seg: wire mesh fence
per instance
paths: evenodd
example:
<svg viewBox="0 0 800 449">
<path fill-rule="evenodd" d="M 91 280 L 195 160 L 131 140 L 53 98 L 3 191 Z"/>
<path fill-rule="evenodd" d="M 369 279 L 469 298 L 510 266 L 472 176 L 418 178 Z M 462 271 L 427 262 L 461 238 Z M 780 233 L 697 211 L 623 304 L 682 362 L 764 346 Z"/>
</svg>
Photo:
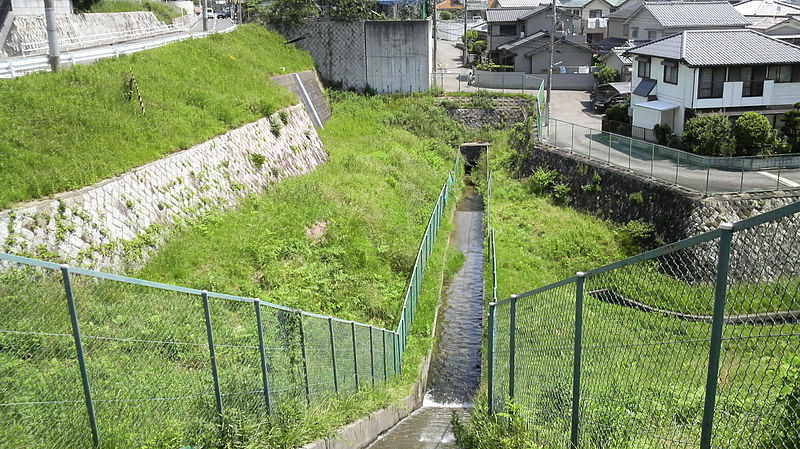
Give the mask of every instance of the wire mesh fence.
<svg viewBox="0 0 800 449">
<path fill-rule="evenodd" d="M 401 372 L 402 355 L 420 292 L 426 262 L 431 253 L 455 175 L 451 171 L 441 191 L 420 246 L 397 331 L 280 306 L 255 299 L 174 286 L 0 253 L 0 423 L 0 448 L 84 448 L 181 447 L 195 444 L 207 429 L 230 416 L 253 422 L 282 407 L 295 407 L 345 393 L 349 394 L 387 382 Z"/>
<path fill-rule="evenodd" d="M 530 431 L 546 447 L 615 448 L 665 447 L 786 448 L 800 447 L 800 309 L 800 202 L 733 224 L 723 224 L 716 230 L 589 271 L 490 305 L 489 354 L 489 399 L 493 410 L 503 410 L 510 398 L 519 405 Z"/>
</svg>

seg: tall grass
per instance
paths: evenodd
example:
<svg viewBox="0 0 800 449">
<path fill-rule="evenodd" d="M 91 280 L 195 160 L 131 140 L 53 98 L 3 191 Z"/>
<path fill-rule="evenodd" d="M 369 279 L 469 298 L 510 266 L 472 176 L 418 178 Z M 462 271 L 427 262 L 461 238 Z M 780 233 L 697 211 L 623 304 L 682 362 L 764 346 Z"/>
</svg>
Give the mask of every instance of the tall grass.
<svg viewBox="0 0 800 449">
<path fill-rule="evenodd" d="M 79 66 L 57 73 L 37 73 L 14 79 L 0 81 L 0 186 L 0 209 L 15 203 L 82 187 L 121 173 L 263 117 L 297 101 L 289 91 L 274 84 L 270 76 L 313 68 L 313 61 L 308 54 L 285 44 L 281 36 L 254 25 L 247 25 L 229 33 L 185 41 L 128 56 L 102 60 L 87 66 Z M 129 99 L 128 80 L 131 74 L 136 78 L 145 106 L 143 114 L 136 97 Z"/>
<path fill-rule="evenodd" d="M 122 12 L 145 11 L 151 11 L 161 21 L 167 24 L 171 24 L 174 19 L 183 15 L 182 10 L 165 2 L 157 1 L 105 0 L 101 0 L 92 5 L 90 12 L 95 13 L 109 13 Z"/>
</svg>

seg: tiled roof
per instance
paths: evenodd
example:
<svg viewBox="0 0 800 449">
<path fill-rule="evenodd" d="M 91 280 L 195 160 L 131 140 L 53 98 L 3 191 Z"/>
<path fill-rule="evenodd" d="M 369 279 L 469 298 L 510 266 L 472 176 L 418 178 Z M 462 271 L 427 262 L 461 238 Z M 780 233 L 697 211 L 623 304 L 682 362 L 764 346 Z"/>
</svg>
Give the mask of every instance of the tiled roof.
<svg viewBox="0 0 800 449">
<path fill-rule="evenodd" d="M 787 64 L 800 63 L 800 47 L 749 29 L 738 29 L 736 30 L 690 30 L 660 39 L 629 49 L 627 53 L 680 60 L 691 66 L 713 66 L 775 64 Z"/>
<path fill-rule="evenodd" d="M 605 16 L 610 19 L 627 19 L 630 17 L 638 10 L 642 3 L 641 1 L 636 1 L 630 0 L 630 4 L 626 4 L 620 9 Z"/>
<path fill-rule="evenodd" d="M 674 2 L 644 2 L 629 20 L 631 20 L 643 10 L 649 11 L 658 23 L 665 28 L 702 27 L 733 27 L 749 25 L 749 21 L 736 10 L 731 4 L 726 1 L 694 2 Z"/>
<path fill-rule="evenodd" d="M 780 16 L 778 17 L 760 17 L 752 16 L 747 19 L 752 23 L 747 27 L 757 30 L 762 31 L 789 20 L 789 17 Z"/>
<path fill-rule="evenodd" d="M 541 32 L 534 33 L 528 36 L 509 42 L 498 47 L 499 50 L 511 51 L 518 47 L 526 44 L 542 37 L 549 36 L 548 32 L 540 31 Z"/>
<path fill-rule="evenodd" d="M 603 59 L 611 54 L 616 54 L 621 61 L 625 65 L 632 65 L 632 58 L 625 53 L 632 47 L 614 47 L 610 52 L 603 56 Z"/>
<path fill-rule="evenodd" d="M 543 5 L 544 4 L 551 4 L 551 0 L 496 0 L 495 6 L 499 8 L 529 8 Z"/>
<path fill-rule="evenodd" d="M 513 22 L 518 20 L 522 20 L 547 8 L 546 6 L 523 9 L 509 9 L 501 8 L 487 9 L 486 12 L 487 22 Z"/>
<path fill-rule="evenodd" d="M 794 4 L 787 2 L 776 0 L 745 0 L 734 5 L 735 9 L 744 16 L 787 16 L 800 14 L 800 5 Z"/>
</svg>

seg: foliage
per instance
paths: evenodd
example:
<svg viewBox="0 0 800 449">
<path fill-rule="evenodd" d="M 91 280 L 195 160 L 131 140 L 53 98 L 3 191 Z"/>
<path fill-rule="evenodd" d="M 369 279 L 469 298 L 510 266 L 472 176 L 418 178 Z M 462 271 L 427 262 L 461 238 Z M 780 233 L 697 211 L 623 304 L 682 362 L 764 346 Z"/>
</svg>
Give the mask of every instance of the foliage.
<svg viewBox="0 0 800 449">
<path fill-rule="evenodd" d="M 597 84 L 605 84 L 613 82 L 616 82 L 620 80 L 620 75 L 618 71 L 612 67 L 605 64 L 602 69 L 593 73 L 595 79 Z"/>
<path fill-rule="evenodd" d="M 439 16 L 440 19 L 443 20 L 451 20 L 452 18 L 452 14 L 448 11 L 442 11 Z"/>
<path fill-rule="evenodd" d="M 778 377 L 782 384 L 777 396 L 778 411 L 777 416 L 777 422 L 773 423 L 773 434 L 765 446 L 795 449 L 800 448 L 800 435 L 796 432 L 800 425 L 800 357 L 796 354 L 791 356 L 775 370 L 769 373 Z"/>
<path fill-rule="evenodd" d="M 605 119 L 608 121 L 607 127 L 608 127 L 607 131 L 619 134 L 625 134 L 627 126 L 626 125 L 630 124 L 630 117 L 628 114 L 628 110 L 630 106 L 630 99 L 625 103 L 609 107 L 606 111 Z"/>
<path fill-rule="evenodd" d="M 97 3 L 100 0 L 73 0 L 72 3 L 73 8 L 76 13 L 87 12 L 91 12 L 93 5 Z"/>
<path fill-rule="evenodd" d="M 653 132 L 657 140 L 660 145 L 671 146 L 676 146 L 678 143 L 678 139 L 676 135 L 672 132 L 672 128 L 667 124 L 655 124 L 653 130 Z"/>
<path fill-rule="evenodd" d="M 374 0 L 331 0 L 328 4 L 326 12 L 331 19 L 337 21 L 349 21 L 372 18 L 374 19 L 377 14 L 374 10 L 377 4 Z"/>
<path fill-rule="evenodd" d="M 555 170 L 550 170 L 543 167 L 538 167 L 531 175 L 527 180 L 528 186 L 531 193 L 541 195 L 549 193 L 553 188 L 555 186 L 559 176 L 558 172 Z"/>
<path fill-rule="evenodd" d="M 91 5 L 89 12 L 95 13 L 107 13 L 120 12 L 143 11 L 152 11 L 159 20 L 167 24 L 171 24 L 175 18 L 179 17 L 184 14 L 181 9 L 164 2 L 160 1 L 145 0 L 140 2 L 131 0 L 100 0 Z"/>
<path fill-rule="evenodd" d="M 470 420 L 466 425 L 461 422 L 457 415 L 453 414 L 451 422 L 456 443 L 460 449 L 531 449 L 541 447 L 527 430 L 523 413 L 524 409 L 509 399 L 506 410 L 491 415 L 488 413 L 486 399 L 477 401 Z"/>
<path fill-rule="evenodd" d="M 705 155 L 730 156 L 734 154 L 735 150 L 735 143 L 733 139 L 733 132 L 730 120 L 724 115 L 717 113 L 703 115 L 699 115 L 690 119 L 686 122 L 685 129 L 683 136 L 683 141 L 687 148 L 697 154 Z"/>
<path fill-rule="evenodd" d="M 178 150 L 184 149 L 264 116 L 264 109 L 273 110 L 298 102 L 292 94 L 270 80 L 271 75 L 310 69 L 314 62 L 308 54 L 284 43 L 284 38 L 255 25 L 245 25 L 230 33 L 215 35 L 205 39 L 192 39 L 127 56 L 102 60 L 87 66 L 79 66 L 57 73 L 38 73 L 14 79 L 0 80 L 0 186 L 0 207 L 64 191 L 76 189 L 124 172 Z M 131 71 L 135 74 L 137 82 L 148 106 L 146 114 L 142 114 L 138 105 L 124 100 L 124 76 Z M 231 84 L 229 74 L 236 72 L 238 81 Z"/>
<path fill-rule="evenodd" d="M 750 156 L 776 153 L 782 143 L 778 137 L 778 131 L 774 129 L 768 119 L 764 115 L 751 111 L 747 111 L 733 123 L 733 133 L 735 141 L 735 155 L 740 156 Z"/>
<path fill-rule="evenodd" d="M 259 17 L 260 21 L 282 30 L 286 29 L 290 30 L 297 27 L 305 24 L 311 18 L 319 15 L 319 10 L 315 0 L 276 0 L 260 11 Z"/>
<path fill-rule="evenodd" d="M 478 63 L 475 68 L 478 70 L 494 72 L 508 72 L 513 71 L 514 67 L 511 65 L 501 65 L 490 62 L 484 63 Z"/>
<path fill-rule="evenodd" d="M 627 235 L 639 246 L 644 247 L 648 245 L 654 236 L 655 229 L 654 225 L 638 220 L 632 220 L 621 226 L 619 230 Z M 637 203 L 635 201 L 643 201 L 640 193 L 635 193 L 630 195 L 631 201 L 637 204 L 641 204 L 641 202 Z"/>
<path fill-rule="evenodd" d="M 787 151 L 794 153 L 800 153 L 800 102 L 793 104 L 794 109 L 787 111 L 784 115 L 784 124 L 781 130 L 786 138 L 788 146 Z"/>
</svg>

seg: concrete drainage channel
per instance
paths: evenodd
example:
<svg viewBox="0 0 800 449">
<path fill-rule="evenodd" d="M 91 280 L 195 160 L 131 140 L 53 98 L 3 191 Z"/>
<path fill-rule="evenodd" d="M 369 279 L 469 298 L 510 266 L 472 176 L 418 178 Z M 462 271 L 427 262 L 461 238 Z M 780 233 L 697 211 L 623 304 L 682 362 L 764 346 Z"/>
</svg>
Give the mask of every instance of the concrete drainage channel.
<svg viewBox="0 0 800 449">
<path fill-rule="evenodd" d="M 484 233 L 483 228 L 483 200 L 472 186 L 468 186 L 462 200 L 457 207 L 454 218 L 455 224 L 450 243 L 466 255 L 465 263 L 448 285 L 437 318 L 437 344 L 431 357 L 423 363 L 420 375 L 411 395 L 406 398 L 404 407 L 392 407 L 381 410 L 339 430 L 336 437 L 317 441 L 303 447 L 302 449 L 438 449 L 456 448 L 450 422 L 454 413 L 463 420 L 468 417 L 472 399 L 480 384 L 482 321 L 484 303 L 483 258 Z"/>
</svg>

